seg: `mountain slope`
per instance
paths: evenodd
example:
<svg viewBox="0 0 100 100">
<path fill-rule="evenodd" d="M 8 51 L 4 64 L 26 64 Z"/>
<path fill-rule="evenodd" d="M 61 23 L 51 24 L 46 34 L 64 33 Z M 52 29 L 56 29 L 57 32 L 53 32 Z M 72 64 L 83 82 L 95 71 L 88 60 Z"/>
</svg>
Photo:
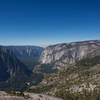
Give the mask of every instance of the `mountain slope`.
<svg viewBox="0 0 100 100">
<path fill-rule="evenodd" d="M 43 48 L 42 47 L 34 46 L 5 46 L 5 48 L 11 50 L 9 51 L 13 52 L 16 57 L 23 63 L 27 66 L 28 66 L 28 68 L 32 70 L 35 65 L 37 64 L 41 54 L 43 50 Z"/>
<path fill-rule="evenodd" d="M 95 56 L 97 57 L 90 58 L 86 58 L 79 61 L 74 65 L 67 65 L 56 73 L 53 73 L 49 75 L 46 75 L 44 79 L 43 79 L 41 83 L 36 86 L 31 87 L 29 90 L 31 92 L 42 93 L 51 95 L 60 97 L 64 99 L 65 100 L 100 100 L 100 56 Z"/>
<path fill-rule="evenodd" d="M 74 42 L 70 43 L 66 44 L 68 43 L 54 45 L 50 46 L 49 46 L 46 48 L 45 49 L 42 54 L 41 57 L 40 61 L 41 61 L 42 64 L 50 64 L 52 63 L 57 66 L 57 67 L 66 65 L 67 64 L 73 64 L 78 61 L 84 58 L 90 57 L 89 58 L 100 55 L 100 40 L 92 40 L 90 41 Z"/>
<path fill-rule="evenodd" d="M 16 89 L 20 89 L 24 87 L 25 86 L 25 82 L 27 82 L 31 79 L 29 77 L 31 76 L 32 72 L 29 70 L 27 68 L 24 64 L 20 62 L 12 52 L 5 48 L 1 46 L 0 47 L 0 89 L 8 89 L 6 88 L 12 89 L 10 88 Z"/>
<path fill-rule="evenodd" d="M 60 44 L 49 46 L 44 50 L 40 58 L 41 64 L 48 68 L 48 64 L 49 66 L 51 65 L 52 67 L 50 68 L 55 69 L 60 69 L 52 73 L 46 74 L 44 75 L 44 79 L 36 86 L 34 86 L 30 87 L 28 91 L 31 92 L 42 93 L 63 98 L 65 100 L 100 100 L 100 40 L 92 40 L 90 41 L 74 42 L 67 44 Z M 44 68 L 44 66 L 41 67 Z"/>
</svg>

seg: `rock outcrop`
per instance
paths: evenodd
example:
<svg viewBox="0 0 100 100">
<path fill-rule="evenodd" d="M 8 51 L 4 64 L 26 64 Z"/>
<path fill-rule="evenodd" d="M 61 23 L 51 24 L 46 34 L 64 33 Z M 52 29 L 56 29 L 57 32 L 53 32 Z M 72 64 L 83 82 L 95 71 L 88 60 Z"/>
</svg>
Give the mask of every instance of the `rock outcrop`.
<svg viewBox="0 0 100 100">
<path fill-rule="evenodd" d="M 50 64 L 52 63 L 59 66 L 63 66 L 67 64 L 73 64 L 78 61 L 84 58 L 98 56 L 100 55 L 100 40 L 91 40 L 89 41 L 75 42 L 60 44 L 48 46 L 47 49 L 46 47 L 42 54 L 40 58 L 41 63 L 44 64 Z"/>
<path fill-rule="evenodd" d="M 0 100 L 62 100 L 62 99 L 51 96 L 40 94 L 28 93 L 24 93 L 24 96 L 18 96 L 14 95 L 16 96 L 5 93 L 7 92 L 1 91 L 0 91 Z"/>
</svg>

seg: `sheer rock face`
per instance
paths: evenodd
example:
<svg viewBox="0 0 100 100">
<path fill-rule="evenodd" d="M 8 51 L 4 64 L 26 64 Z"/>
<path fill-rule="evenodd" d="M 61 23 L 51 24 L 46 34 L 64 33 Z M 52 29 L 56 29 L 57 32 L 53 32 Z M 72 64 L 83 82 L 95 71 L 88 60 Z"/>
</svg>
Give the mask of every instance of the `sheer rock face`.
<svg viewBox="0 0 100 100">
<path fill-rule="evenodd" d="M 66 44 L 68 43 L 54 45 L 50 46 L 49 46 L 46 48 L 45 49 L 42 54 L 40 60 L 42 64 L 48 64 L 53 63 L 57 65 L 62 66 L 66 64 L 74 64 L 75 62 L 87 57 L 91 57 L 98 56 L 100 55 L 100 40 L 92 40 L 90 41 L 74 42 L 70 43 Z"/>
<path fill-rule="evenodd" d="M 3 89 L 10 88 L 10 86 L 13 87 L 13 84 L 15 88 L 15 84 L 22 84 L 24 87 L 25 82 L 29 80 L 30 79 L 28 79 L 32 72 L 29 70 L 27 68 L 21 61 L 20 63 L 20 60 L 16 58 L 17 57 L 13 54 L 14 53 L 5 48 L 1 46 L 0 47 L 0 89 Z M 17 85 L 18 89 L 20 86 L 21 85 Z M 20 80 L 18 81 L 14 82 L 16 81 L 14 80 Z"/>
<path fill-rule="evenodd" d="M 30 68 L 33 68 L 35 63 L 38 62 L 38 61 L 43 50 L 43 48 L 38 46 L 7 46 L 3 47 L 10 50 L 9 51 L 13 52 L 16 57 L 24 64 L 27 66 L 30 66 Z"/>
<path fill-rule="evenodd" d="M 34 59 L 39 58 L 41 53 L 43 50 L 43 48 L 42 47 L 34 46 L 6 46 L 5 48 L 9 49 L 10 50 L 20 59 L 21 58 L 30 57 Z"/>
<path fill-rule="evenodd" d="M 30 72 L 27 68 L 27 66 L 23 63 L 24 61 L 22 63 L 22 57 L 25 61 L 29 59 L 30 60 L 31 60 L 30 62 L 36 58 L 40 59 L 39 58 L 39 57 L 43 49 L 44 48 L 33 46 L 0 46 L 0 81 L 2 76 L 4 80 L 6 78 L 4 77 L 9 77 L 15 74 L 15 72 L 20 72 L 24 73 L 26 72 Z"/>
<path fill-rule="evenodd" d="M 16 90 L 20 90 L 25 88 L 29 85 L 27 83 L 33 82 L 32 81 L 33 76 L 37 75 L 32 73 L 33 66 L 34 68 L 33 63 L 35 66 L 34 62 L 38 60 L 43 49 L 44 48 L 33 46 L 0 46 L 0 89 L 5 90 L 14 88 L 12 89 Z"/>
</svg>

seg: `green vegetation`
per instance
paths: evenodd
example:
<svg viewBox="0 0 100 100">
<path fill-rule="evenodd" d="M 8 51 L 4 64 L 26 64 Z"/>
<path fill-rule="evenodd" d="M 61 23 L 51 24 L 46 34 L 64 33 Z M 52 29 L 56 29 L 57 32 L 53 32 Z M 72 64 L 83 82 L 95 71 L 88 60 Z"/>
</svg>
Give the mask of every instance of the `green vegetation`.
<svg viewBox="0 0 100 100">
<path fill-rule="evenodd" d="M 90 67 L 96 65 L 96 64 L 100 64 L 100 56 L 96 56 L 92 58 L 85 58 L 81 60 L 78 62 L 77 63 L 78 66 Z"/>
<path fill-rule="evenodd" d="M 100 76 L 100 57 L 98 56 L 90 59 L 88 58 L 82 60 L 76 63 L 78 64 L 74 65 L 67 65 L 67 68 L 65 65 L 65 68 L 55 73 L 53 73 L 46 75 L 45 76 L 42 82 L 35 87 L 33 88 L 31 88 L 27 91 L 31 92 L 40 93 L 47 93 L 47 94 L 63 98 L 65 100 L 100 100 L 100 87 L 97 86 L 100 86 L 99 80 Z M 92 88 L 93 86 L 93 90 Z M 80 90 L 81 88 L 81 92 Z"/>
<path fill-rule="evenodd" d="M 20 83 L 24 81 L 23 77 L 22 80 L 16 79 L 13 79 L 12 83 L 9 85 L 12 85 L 13 88 L 17 88 L 16 86 L 20 86 L 21 90 L 21 92 L 16 94 L 16 92 L 13 92 L 12 94 L 20 96 L 24 96 L 23 91 L 26 89 L 29 92 L 36 93 L 45 93 L 52 96 L 56 96 L 64 99 L 65 100 L 100 100 L 100 87 L 97 86 L 100 86 L 99 82 L 100 72 L 100 57 L 95 57 L 90 59 L 88 58 L 84 59 L 76 63 L 78 64 L 74 65 L 66 65 L 63 69 L 58 71 L 55 69 L 53 69 L 53 65 L 45 64 L 42 65 L 36 68 L 38 69 L 34 71 L 30 81 L 31 81 L 31 84 L 28 86 L 26 83 L 21 85 L 18 85 L 18 83 L 15 83 L 15 81 Z M 32 86 L 34 87 L 32 88 L 27 89 L 29 87 Z M 91 87 L 94 87 L 92 90 Z M 24 90 L 22 87 L 24 86 Z M 15 91 L 13 89 L 11 90 Z M 81 90 L 81 91 L 78 90 L 82 89 Z M 20 78 L 21 79 L 21 75 Z"/>
<path fill-rule="evenodd" d="M 55 86 L 51 85 L 47 85 L 49 86 L 45 85 L 43 86 L 39 86 L 33 89 L 29 89 L 28 92 L 39 93 L 45 92 L 50 90 L 49 89 L 53 88 Z"/>
<path fill-rule="evenodd" d="M 40 67 L 39 71 L 43 73 L 49 74 L 47 73 L 53 73 L 57 71 L 57 69 L 53 69 L 53 65 L 51 64 L 42 64 Z"/>
<path fill-rule="evenodd" d="M 91 91 L 91 92 L 84 90 L 80 93 L 73 93 L 70 91 L 66 91 L 63 89 L 60 90 L 55 93 L 55 96 L 60 97 L 65 100 L 100 100 L 100 90 L 99 92 L 97 91 Z"/>
</svg>

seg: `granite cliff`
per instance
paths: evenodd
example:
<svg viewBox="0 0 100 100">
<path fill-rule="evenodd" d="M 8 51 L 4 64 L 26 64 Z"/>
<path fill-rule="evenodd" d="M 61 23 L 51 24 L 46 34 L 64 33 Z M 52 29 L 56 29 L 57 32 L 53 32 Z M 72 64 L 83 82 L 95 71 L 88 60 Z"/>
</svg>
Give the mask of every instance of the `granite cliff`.
<svg viewBox="0 0 100 100">
<path fill-rule="evenodd" d="M 67 64 L 74 64 L 78 61 L 79 61 L 84 58 L 88 58 L 86 57 L 90 58 L 92 57 L 99 56 L 100 54 L 100 40 L 91 40 L 89 41 L 76 42 L 66 43 L 53 45 L 46 47 L 42 53 L 41 57 L 40 58 L 41 63 L 44 64 L 53 64 L 57 66 L 65 66 Z"/>
</svg>

